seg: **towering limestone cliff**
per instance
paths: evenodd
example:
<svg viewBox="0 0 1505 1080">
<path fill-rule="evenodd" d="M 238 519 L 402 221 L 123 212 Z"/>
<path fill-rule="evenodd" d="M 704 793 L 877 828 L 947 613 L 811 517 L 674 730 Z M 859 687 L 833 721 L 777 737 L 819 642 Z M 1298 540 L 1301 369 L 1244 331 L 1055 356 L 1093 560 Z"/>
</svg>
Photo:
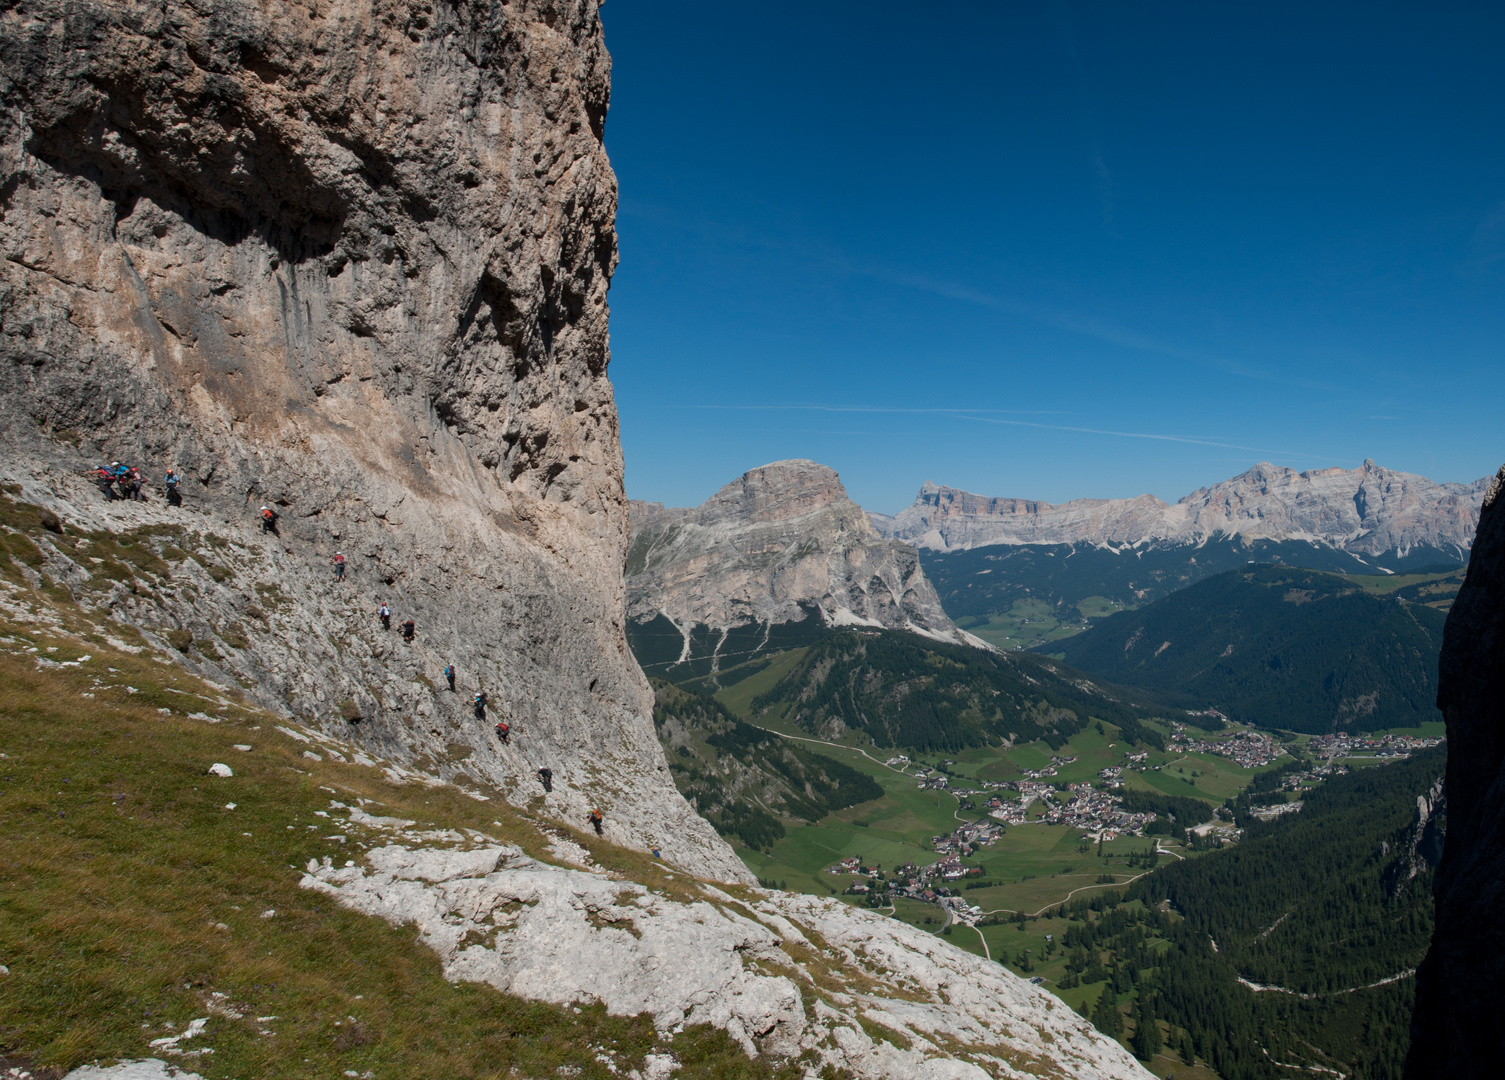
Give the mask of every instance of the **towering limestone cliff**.
<svg viewBox="0 0 1505 1080">
<path fill-rule="evenodd" d="M 703 652 L 734 663 L 745 656 L 747 643 L 766 645 L 774 628 L 796 633 L 826 626 L 867 626 L 906 630 L 957 643 L 982 644 L 956 628 L 942 609 L 911 545 L 882 538 L 846 492 L 834 470 L 807 460 L 788 460 L 750 470 L 695 508 L 666 508 L 659 503 L 631 502 L 632 540 L 628 564 L 629 615 L 642 633 L 667 640 L 669 652 L 661 659 L 688 662 Z M 652 673 L 660 673 L 659 657 L 640 656 Z"/>
<path fill-rule="evenodd" d="M 1368 461 L 1356 469 L 1330 468 L 1303 472 L 1263 463 L 1230 480 L 1191 493 L 1172 505 L 1146 494 L 1130 499 L 1080 499 L 1061 504 L 1014 498 L 990 498 L 926 482 L 911 505 L 892 517 L 872 515 L 879 532 L 934 550 L 945 551 L 999 544 L 1095 544 L 1115 547 L 1147 543 L 1197 544 L 1219 535 L 1254 540 L 1305 540 L 1368 556 L 1427 548 L 1450 558 L 1467 558 L 1486 481 L 1440 484 L 1423 477 L 1387 469 Z"/>
<path fill-rule="evenodd" d="M 670 859 L 712 876 L 743 877 L 735 856 L 675 793 L 650 726 L 651 694 L 625 643 L 622 568 L 628 530 L 616 412 L 607 372 L 607 286 L 616 261 L 616 184 L 602 145 L 610 71 L 595 0 L 444 4 L 21 0 L 0 14 L 0 404 L 5 477 L 65 520 L 92 528 L 173 530 L 218 545 L 224 577 L 151 593 L 113 582 L 97 602 L 159 643 L 172 631 L 219 642 L 190 662 L 245 685 L 271 707 L 329 729 L 359 714 L 358 738 L 385 755 L 461 767 L 525 800 L 544 795 L 533 774 L 543 764 L 555 772 L 548 812 L 578 819 L 600 802 L 623 842 L 661 845 Z M 77 479 L 87 465 L 112 460 L 183 471 L 185 507 L 111 503 Z M 467 704 L 480 687 L 512 717 L 518 736 L 501 748 Z M 418 626 L 414 645 L 401 646 L 374 621 L 378 595 Z M 281 512 L 281 537 L 253 535 L 262 503 Z M 92 564 L 51 554 L 57 572 L 86 580 Z M 333 586 L 328 563 L 338 549 L 349 557 L 347 582 Z M 448 662 L 459 669 L 458 692 L 434 691 Z"/>
<path fill-rule="evenodd" d="M 1438 704 L 1447 722 L 1446 837 L 1435 888 L 1436 920 L 1432 949 L 1418 972 L 1416 1007 L 1406 1075 L 1414 1080 L 1444 1077 L 1471 1080 L 1498 1075 L 1505 1048 L 1498 1017 L 1501 958 L 1505 956 L 1505 735 L 1505 470 L 1503 466 L 1486 491 L 1469 571 L 1447 619 L 1439 668 Z"/>
</svg>

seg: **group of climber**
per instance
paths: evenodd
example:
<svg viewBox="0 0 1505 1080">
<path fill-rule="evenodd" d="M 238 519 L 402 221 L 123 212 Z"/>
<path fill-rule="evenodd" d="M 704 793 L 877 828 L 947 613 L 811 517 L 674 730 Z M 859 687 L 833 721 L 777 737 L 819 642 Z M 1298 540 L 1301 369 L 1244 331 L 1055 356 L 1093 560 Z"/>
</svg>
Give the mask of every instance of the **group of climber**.
<svg viewBox="0 0 1505 1080">
<path fill-rule="evenodd" d="M 113 461 L 107 466 L 102 464 L 89 472 L 107 500 L 127 499 L 137 501 L 146 501 L 142 491 L 144 481 L 138 468 Z M 182 478 L 174 465 L 166 471 L 163 482 L 166 501 L 173 506 L 180 506 L 183 501 L 178 487 Z M 268 505 L 261 505 L 259 511 L 263 534 L 280 535 L 277 525 L 279 514 Z M 483 721 L 487 718 L 488 695 L 483 689 L 474 695 L 473 702 L 476 718 Z M 385 630 L 391 630 L 392 611 L 386 601 L 378 598 L 377 614 Z M 347 557 L 338 550 L 332 560 L 335 581 L 344 581 Z M 507 720 L 501 719 L 494 726 L 499 743 L 510 745 L 511 727 Z M 546 793 L 553 791 L 553 773 L 549 767 L 539 767 L 537 775 Z M 603 834 L 603 815 L 599 809 L 592 809 L 587 820 L 598 836 Z M 399 625 L 404 639 L 411 644 L 416 633 L 415 621 L 410 617 Z M 456 670 L 452 663 L 445 666 L 444 677 L 451 691 L 456 690 Z"/>
<path fill-rule="evenodd" d="M 87 472 L 107 500 L 147 501 L 143 489 L 146 481 L 138 468 L 113 460 L 109 465 L 99 465 Z M 183 501 L 180 486 L 182 477 L 176 465 L 166 469 L 161 485 L 167 504 L 176 507 L 181 506 Z M 262 505 L 258 510 L 263 534 L 280 535 L 277 524 L 280 514 L 270 506 Z M 336 555 L 336 579 L 343 579 L 344 556 Z"/>
<path fill-rule="evenodd" d="M 472 700 L 476 718 L 484 722 L 487 717 L 489 698 L 485 690 L 478 690 Z M 511 726 L 506 719 L 500 719 L 494 727 L 498 740 L 505 745 L 510 745 Z M 545 766 L 538 769 L 536 774 L 546 793 L 551 793 L 553 789 L 553 774 L 551 769 Z M 598 835 L 602 835 L 604 817 L 599 809 L 593 809 L 588 817 L 588 821 Z M 451 689 L 455 689 L 455 670 L 452 663 L 445 667 L 444 675 Z"/>
<path fill-rule="evenodd" d="M 144 481 L 138 468 L 113 461 L 108 466 L 101 465 L 90 471 L 102 493 L 111 501 L 122 499 L 146 501 L 142 491 Z M 174 465 L 166 471 L 163 482 L 166 501 L 173 506 L 180 506 L 183 500 L 178 488 L 182 478 Z M 277 524 L 280 514 L 268 505 L 261 505 L 259 511 L 263 534 L 280 535 Z M 489 696 L 482 690 L 474 694 L 473 705 L 477 719 L 485 721 Z M 338 550 L 332 560 L 335 581 L 344 581 L 347 557 Z M 377 613 L 384 629 L 391 630 L 392 612 L 386 601 L 378 598 Z M 503 718 L 495 724 L 496 737 L 503 745 L 510 745 L 511 725 Z M 553 773 L 549 767 L 539 767 L 536 774 L 546 793 L 553 791 Z M 603 815 L 599 809 L 592 809 L 587 820 L 598 836 L 603 834 Z M 404 639 L 411 644 L 416 633 L 415 620 L 409 618 L 399 625 Z M 446 665 L 444 676 L 451 691 L 456 690 L 456 672 L 453 663 Z"/>
<path fill-rule="evenodd" d="M 98 466 L 89 472 L 108 501 L 121 500 L 146 501 L 142 491 L 144 480 L 138 468 L 115 461 L 107 465 Z M 178 477 L 175 469 L 169 469 L 165 481 L 169 502 L 176 506 L 181 500 L 176 491 Z"/>
</svg>

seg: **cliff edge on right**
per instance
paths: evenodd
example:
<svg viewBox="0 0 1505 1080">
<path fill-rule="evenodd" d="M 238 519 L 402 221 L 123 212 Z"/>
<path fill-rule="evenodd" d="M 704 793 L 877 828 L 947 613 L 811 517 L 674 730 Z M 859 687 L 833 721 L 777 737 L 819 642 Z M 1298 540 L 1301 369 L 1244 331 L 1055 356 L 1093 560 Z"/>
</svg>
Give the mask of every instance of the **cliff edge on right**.
<svg viewBox="0 0 1505 1080">
<path fill-rule="evenodd" d="M 1448 746 L 1446 779 L 1448 816 L 1446 842 L 1435 887 L 1436 921 L 1432 948 L 1417 975 L 1417 994 L 1406 1074 L 1408 1080 L 1479 1080 L 1500 1075 L 1505 1058 L 1505 1027 L 1498 1016 L 1505 957 L 1505 496 L 1504 466 L 1487 489 L 1467 575 L 1446 624 L 1441 655 L 1438 704 L 1446 719 Z"/>
</svg>

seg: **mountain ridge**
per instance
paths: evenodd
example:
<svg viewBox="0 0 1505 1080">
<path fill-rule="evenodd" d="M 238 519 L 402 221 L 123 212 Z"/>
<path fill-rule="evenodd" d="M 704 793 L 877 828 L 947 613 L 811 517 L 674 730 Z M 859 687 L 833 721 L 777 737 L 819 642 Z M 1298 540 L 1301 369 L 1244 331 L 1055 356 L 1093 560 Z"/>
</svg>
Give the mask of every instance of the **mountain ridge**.
<svg viewBox="0 0 1505 1080">
<path fill-rule="evenodd" d="M 878 532 L 936 552 L 1000 545 L 1088 543 L 1117 549 L 1148 544 L 1201 544 L 1219 536 L 1255 540 L 1306 540 L 1364 556 L 1429 547 L 1466 561 L 1487 480 L 1466 483 L 1438 483 L 1423 477 L 1384 468 L 1368 459 L 1357 469 L 1334 468 L 1300 471 L 1263 462 L 1233 478 L 1190 493 L 1172 504 L 1148 494 L 1126 499 L 1079 499 L 1057 504 L 1036 500 L 982 496 L 926 481 L 913 503 L 895 515 L 869 514 Z"/>
</svg>

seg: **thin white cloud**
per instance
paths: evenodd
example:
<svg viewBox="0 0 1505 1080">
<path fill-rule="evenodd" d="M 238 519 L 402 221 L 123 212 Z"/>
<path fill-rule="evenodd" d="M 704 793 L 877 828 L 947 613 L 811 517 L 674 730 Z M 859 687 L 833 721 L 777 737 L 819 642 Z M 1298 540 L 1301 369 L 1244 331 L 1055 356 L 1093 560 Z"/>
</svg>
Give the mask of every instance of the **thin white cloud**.
<svg viewBox="0 0 1505 1080">
<path fill-rule="evenodd" d="M 1343 459 L 1307 452 L 1234 444 L 1195 435 L 1125 431 L 1009 418 L 1018 415 L 1059 415 L 1051 411 L 995 410 L 861 406 L 843 406 L 805 403 L 786 404 L 686 404 L 649 406 L 655 408 L 693 410 L 746 411 L 801 411 L 831 413 L 858 413 L 908 415 L 925 414 L 941 415 L 953 419 L 986 424 L 1021 427 L 1109 437 L 1136 439 L 1213 447 L 1308 460 L 1339 461 Z"/>
<path fill-rule="evenodd" d="M 729 227 L 705 217 L 690 222 L 672 208 L 633 203 L 621 207 L 618 217 L 640 217 L 662 227 L 673 224 L 718 243 L 731 244 L 787 255 L 833 270 L 1013 315 L 1075 335 L 1113 346 L 1181 362 L 1256 381 L 1338 393 L 1342 387 L 1276 371 L 1216 353 L 1182 346 L 1099 316 L 1015 296 L 993 293 L 941 278 L 874 263 L 858 261 L 828 244 L 758 235 L 742 227 Z"/>
</svg>

